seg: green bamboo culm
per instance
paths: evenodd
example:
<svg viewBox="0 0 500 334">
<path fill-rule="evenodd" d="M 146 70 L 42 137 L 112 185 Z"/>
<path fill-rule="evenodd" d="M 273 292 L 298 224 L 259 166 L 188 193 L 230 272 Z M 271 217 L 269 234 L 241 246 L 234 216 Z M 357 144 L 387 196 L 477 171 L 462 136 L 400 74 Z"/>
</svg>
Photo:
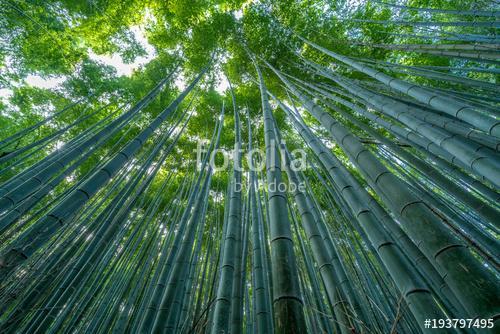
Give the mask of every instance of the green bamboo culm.
<svg viewBox="0 0 500 334">
<path fill-rule="evenodd" d="M 445 276 L 451 288 L 470 313 L 476 316 L 491 316 L 496 313 L 497 302 L 495 297 L 499 291 L 492 273 L 487 269 L 483 268 L 480 264 L 463 244 L 443 226 L 440 218 L 420 199 L 408 190 L 405 184 L 391 173 L 363 147 L 359 140 L 355 137 L 320 107 L 299 91 L 284 77 L 278 71 L 274 70 L 279 77 L 304 104 L 305 108 L 323 125 L 360 168 L 366 171 L 369 177 L 388 199 L 388 204 L 401 218 L 407 231 L 417 242 L 421 250 L 441 274 Z M 430 229 L 436 230 L 432 235 L 439 236 L 448 235 L 446 239 L 439 237 L 431 238 L 429 234 Z M 470 279 L 466 279 L 471 271 L 475 272 L 475 284 Z"/>
<path fill-rule="evenodd" d="M 266 150 L 266 163 L 267 185 L 277 189 L 268 189 L 269 221 L 270 229 L 271 259 L 273 283 L 273 306 L 275 331 L 279 333 L 302 333 L 306 331 L 303 309 L 303 304 L 300 292 L 296 265 L 287 207 L 286 199 L 278 186 L 282 183 L 280 159 L 278 155 L 276 139 L 274 133 L 274 126 L 267 95 L 266 89 L 259 66 L 254 64 L 258 75 L 261 94 Z"/>
<path fill-rule="evenodd" d="M 238 286 L 236 271 L 239 270 L 241 253 L 241 192 L 242 187 L 241 170 L 241 137 L 238 110 L 235 98 L 231 88 L 232 102 L 234 111 L 235 129 L 235 136 L 233 170 L 233 175 L 230 182 L 230 186 L 227 229 L 224 238 L 224 248 L 222 252 L 221 271 L 217 291 L 217 298 L 215 305 L 213 324 L 211 329 L 212 333 L 227 333 L 231 326 L 231 332 L 236 332 L 241 331 L 241 324 L 233 324 L 230 315 L 235 316 L 233 312 L 241 309 L 241 305 L 236 305 L 238 302 L 234 297 L 237 292 Z"/>
<path fill-rule="evenodd" d="M 58 225 L 63 224 L 71 218 L 79 208 L 80 208 L 108 181 L 139 149 L 144 142 L 163 122 L 174 110 L 199 81 L 208 68 L 205 68 L 185 90 L 144 130 L 102 168 L 77 189 L 62 203 L 52 210 L 52 212 L 43 217 L 38 224 L 41 227 L 37 230 L 32 230 L 23 235 L 10 249 L 7 253 L 1 255 L 0 260 L 0 275 L 5 276 L 28 258 L 49 239 L 51 235 L 57 231 Z"/>
</svg>

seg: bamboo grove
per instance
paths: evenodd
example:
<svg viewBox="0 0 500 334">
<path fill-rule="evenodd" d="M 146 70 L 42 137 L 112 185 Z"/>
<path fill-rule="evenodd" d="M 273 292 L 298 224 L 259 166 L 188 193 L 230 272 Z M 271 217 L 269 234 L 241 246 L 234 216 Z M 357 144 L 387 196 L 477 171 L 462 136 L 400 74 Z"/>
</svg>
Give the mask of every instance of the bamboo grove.
<svg viewBox="0 0 500 334">
<path fill-rule="evenodd" d="M 0 92 L 6 92 L 0 101 L 0 333 L 495 333 L 500 325 L 500 246 L 500 116 L 499 112 L 500 14 L 497 2 L 461 0 L 355 1 L 51 1 L 3 0 L 0 12 Z M 148 53 L 134 33 L 140 26 L 154 55 L 129 75 L 122 75 L 95 55 L 116 55 L 129 64 Z M 428 319 L 470 319 L 468 326 L 428 327 Z M 33 86 L 28 79 L 32 76 L 61 79 L 61 84 L 50 88 Z"/>
</svg>

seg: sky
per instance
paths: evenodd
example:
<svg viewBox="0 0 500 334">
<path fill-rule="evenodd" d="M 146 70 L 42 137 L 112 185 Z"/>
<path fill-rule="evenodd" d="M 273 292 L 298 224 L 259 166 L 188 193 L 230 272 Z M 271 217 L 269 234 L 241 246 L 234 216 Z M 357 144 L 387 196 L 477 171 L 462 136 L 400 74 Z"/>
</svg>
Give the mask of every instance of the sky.
<svg viewBox="0 0 500 334">
<path fill-rule="evenodd" d="M 133 63 L 128 64 L 124 63 L 120 56 L 118 54 L 110 55 L 97 55 L 91 50 L 89 50 L 89 56 L 92 60 L 99 61 L 107 65 L 113 66 L 117 70 L 117 75 L 121 76 L 122 75 L 129 76 L 142 65 L 146 64 L 155 57 L 155 51 L 153 46 L 148 43 L 145 37 L 143 27 L 135 26 L 130 29 L 134 34 L 137 40 L 146 51 L 146 55 L 141 57 L 137 57 Z M 46 78 L 36 75 L 31 74 L 26 77 L 25 82 L 29 85 L 36 87 L 48 89 L 56 88 L 59 85 L 64 82 L 65 77 L 61 76 L 58 76 Z M 12 94 L 12 90 L 8 89 L 0 89 L 0 98 L 9 98 Z"/>
<path fill-rule="evenodd" d="M 229 86 L 229 84 L 227 80 L 225 75 L 224 75 L 220 72 L 217 73 L 219 83 L 218 84 L 215 88 L 216 91 L 220 93 L 223 93 Z"/>
<path fill-rule="evenodd" d="M 146 51 L 146 55 L 141 57 L 137 57 L 134 62 L 130 64 L 126 64 L 122 61 L 121 57 L 117 54 L 111 55 L 98 55 L 91 51 L 89 53 L 90 58 L 93 60 L 99 61 L 107 65 L 113 66 L 116 70 L 118 75 L 121 76 L 121 75 L 130 76 L 134 70 L 147 63 L 155 57 L 155 51 L 153 46 L 149 44 L 147 40 L 144 35 L 144 31 L 142 27 L 135 26 L 130 29 L 133 33 L 136 39 Z"/>
<path fill-rule="evenodd" d="M 108 55 L 97 55 L 91 50 L 89 50 L 89 57 L 93 60 L 98 61 L 115 68 L 118 76 L 130 76 L 136 69 L 152 60 L 156 55 L 154 47 L 148 43 L 144 33 L 144 28 L 139 26 L 135 26 L 130 29 L 134 34 L 136 39 L 146 51 L 146 55 L 141 57 L 137 57 L 133 63 L 128 64 L 124 63 L 122 59 L 118 54 Z M 55 88 L 59 85 L 64 82 L 65 78 L 61 76 L 52 77 L 48 78 L 44 78 L 38 75 L 29 74 L 25 80 L 26 83 L 32 86 L 41 88 L 50 89 Z M 228 81 L 222 73 L 217 73 L 218 80 L 218 84 L 215 88 L 219 93 L 223 93 L 228 87 Z M 184 77 L 180 73 L 175 81 L 176 86 L 182 90 L 186 85 Z M 9 89 L 0 89 L 0 98 L 8 98 L 12 95 L 12 91 Z M 239 11 L 234 15 L 241 17 L 242 13 L 243 12 Z"/>
</svg>

